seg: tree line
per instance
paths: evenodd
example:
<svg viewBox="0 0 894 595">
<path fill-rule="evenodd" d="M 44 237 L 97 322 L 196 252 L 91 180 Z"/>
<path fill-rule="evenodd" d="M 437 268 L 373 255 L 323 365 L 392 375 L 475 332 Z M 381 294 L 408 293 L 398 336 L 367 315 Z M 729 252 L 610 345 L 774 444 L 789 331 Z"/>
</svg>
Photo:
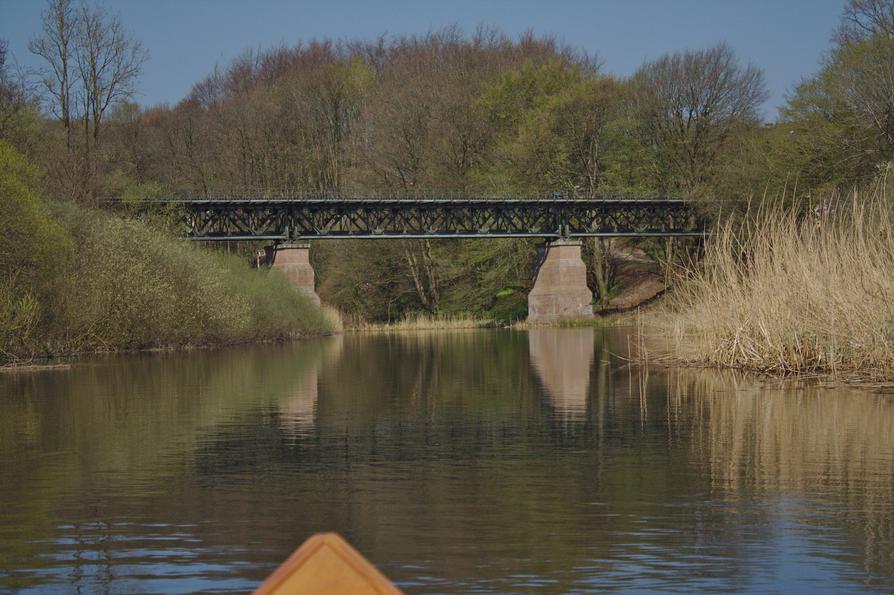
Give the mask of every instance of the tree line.
<svg viewBox="0 0 894 595">
<path fill-rule="evenodd" d="M 247 53 L 196 83 L 188 96 L 174 106 L 141 107 L 131 101 L 145 53 L 113 14 L 72 0 L 50 0 L 29 50 L 42 59 L 43 69 L 25 78 L 15 77 L 0 50 L 0 136 L 42 166 L 48 195 L 92 207 L 111 195 L 135 201 L 169 195 L 222 195 L 246 192 L 295 191 L 356 195 L 438 193 L 478 194 L 561 193 L 570 195 L 679 196 L 695 200 L 715 214 L 755 200 L 781 200 L 805 206 L 834 190 L 872 183 L 887 172 L 894 141 L 894 0 L 850 0 L 818 74 L 799 83 L 773 123 L 761 119 L 767 93 L 762 70 L 741 60 L 727 44 L 673 52 L 644 63 L 631 77 L 607 73 L 597 57 L 531 32 L 514 38 L 483 26 L 468 35 L 453 25 L 425 35 L 384 37 L 371 41 L 313 41 Z M 363 242 L 322 242 L 313 250 L 323 298 L 349 314 L 368 319 L 394 319 L 412 311 L 489 313 L 499 318 L 521 317 L 537 250 L 531 241 L 419 241 L 382 242 L 373 251 Z M 611 243 L 595 242 L 586 250 L 594 290 L 602 300 L 611 289 Z"/>
</svg>

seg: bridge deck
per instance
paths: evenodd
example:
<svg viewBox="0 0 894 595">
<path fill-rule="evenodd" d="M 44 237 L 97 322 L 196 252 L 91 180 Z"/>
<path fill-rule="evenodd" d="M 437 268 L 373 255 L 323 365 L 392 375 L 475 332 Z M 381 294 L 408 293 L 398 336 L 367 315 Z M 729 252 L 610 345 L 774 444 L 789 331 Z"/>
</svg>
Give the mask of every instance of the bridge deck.
<svg viewBox="0 0 894 595">
<path fill-rule="evenodd" d="M 298 239 L 381 238 L 580 237 L 701 236 L 705 233 L 704 223 L 688 202 L 669 199 L 536 198 L 364 198 L 309 197 L 303 198 L 202 198 L 158 201 L 182 212 L 187 238 L 199 241 L 242 240 L 263 240 L 284 241 Z"/>
</svg>

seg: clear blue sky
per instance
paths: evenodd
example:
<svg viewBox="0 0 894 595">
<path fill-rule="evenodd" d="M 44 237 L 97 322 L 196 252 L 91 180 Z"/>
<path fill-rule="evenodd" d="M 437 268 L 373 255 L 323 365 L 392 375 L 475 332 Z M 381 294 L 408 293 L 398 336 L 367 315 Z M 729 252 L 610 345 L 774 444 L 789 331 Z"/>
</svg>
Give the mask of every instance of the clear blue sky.
<svg viewBox="0 0 894 595">
<path fill-rule="evenodd" d="M 628 76 L 644 61 L 668 51 L 709 46 L 723 40 L 730 44 L 744 62 L 752 62 L 764 70 L 771 95 L 764 113 L 772 120 L 786 95 L 801 78 L 815 72 L 838 23 L 845 0 L 538 0 L 443 0 L 437 3 L 424 0 L 323 0 L 315 2 L 278 0 L 120 0 L 101 3 L 119 16 L 126 27 L 150 54 L 139 83 L 137 101 L 142 104 L 175 103 L 186 95 L 194 83 L 249 48 L 263 48 L 317 38 L 372 39 L 381 34 L 423 33 L 455 22 L 469 32 L 480 24 L 493 25 L 514 36 L 530 28 L 537 34 L 553 34 L 572 46 L 598 54 L 608 72 Z M 27 40 L 39 32 L 42 0 L 0 0 L 0 38 L 8 40 L 14 58 L 26 67 L 36 62 L 27 50 Z"/>
</svg>

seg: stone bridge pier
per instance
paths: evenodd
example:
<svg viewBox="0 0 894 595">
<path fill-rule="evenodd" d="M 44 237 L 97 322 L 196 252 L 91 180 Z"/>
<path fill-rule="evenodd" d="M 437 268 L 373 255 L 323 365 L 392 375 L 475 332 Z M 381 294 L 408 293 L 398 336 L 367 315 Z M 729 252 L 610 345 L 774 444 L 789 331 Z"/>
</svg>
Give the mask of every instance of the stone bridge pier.
<svg viewBox="0 0 894 595">
<path fill-rule="evenodd" d="M 272 263 L 272 268 L 285 274 L 296 288 L 306 294 L 319 306 L 320 299 L 315 290 L 315 275 L 309 259 L 310 243 L 285 243 L 266 248 L 268 261 Z"/>
<path fill-rule="evenodd" d="M 587 285 L 586 268 L 581 256 L 581 240 L 559 239 L 546 244 L 546 256 L 538 271 L 534 286 L 528 296 L 528 322 L 550 322 L 562 320 L 593 318 L 592 300 L 593 296 Z"/>
</svg>

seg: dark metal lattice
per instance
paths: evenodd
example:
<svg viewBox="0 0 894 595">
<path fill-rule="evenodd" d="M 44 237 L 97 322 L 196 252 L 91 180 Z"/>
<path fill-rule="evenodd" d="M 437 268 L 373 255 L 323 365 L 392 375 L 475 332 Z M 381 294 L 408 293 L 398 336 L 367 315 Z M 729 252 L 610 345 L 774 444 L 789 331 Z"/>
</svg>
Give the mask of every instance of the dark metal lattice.
<svg viewBox="0 0 894 595">
<path fill-rule="evenodd" d="M 163 201 L 166 206 L 180 209 L 189 239 L 203 241 L 228 240 L 261 240 L 284 241 L 300 239 L 371 238 L 576 237 L 699 236 L 705 233 L 704 223 L 691 206 L 684 201 L 665 199 L 469 198 L 465 199 L 335 198 L 310 198 L 244 199 L 183 199 Z"/>
</svg>

